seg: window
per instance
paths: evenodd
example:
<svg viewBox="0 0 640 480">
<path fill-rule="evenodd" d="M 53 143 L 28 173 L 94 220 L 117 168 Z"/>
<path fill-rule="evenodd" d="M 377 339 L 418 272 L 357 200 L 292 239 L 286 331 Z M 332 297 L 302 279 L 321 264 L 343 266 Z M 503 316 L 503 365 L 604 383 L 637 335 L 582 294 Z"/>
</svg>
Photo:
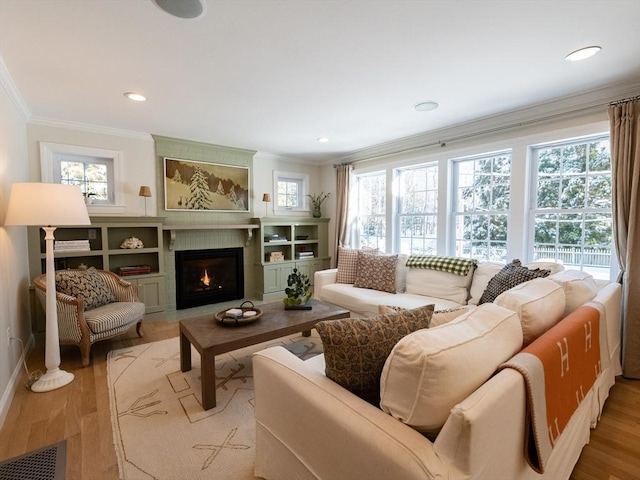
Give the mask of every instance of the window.
<svg viewBox="0 0 640 480">
<path fill-rule="evenodd" d="M 585 270 L 597 278 L 609 279 L 612 260 L 612 185 L 609 137 L 605 135 L 575 141 L 544 145 L 533 148 L 534 188 L 535 192 L 532 211 L 533 233 L 533 260 L 548 258 L 562 261 L 568 268 Z"/>
<path fill-rule="evenodd" d="M 121 152 L 87 147 L 47 143 L 41 142 L 41 171 L 43 181 L 74 185 L 78 185 L 84 194 L 92 199 L 92 203 L 102 211 L 120 212 L 124 204 L 124 195 L 123 182 L 119 180 L 122 167 Z"/>
<path fill-rule="evenodd" d="M 307 174 L 284 172 L 274 172 L 275 198 L 275 210 L 300 211 L 309 211 L 305 198 L 308 193 L 309 187 L 309 178 Z"/>
<path fill-rule="evenodd" d="M 381 252 L 386 250 L 386 172 L 379 172 L 373 174 L 361 175 L 356 177 L 356 194 L 358 209 L 358 213 L 356 225 L 357 230 L 356 234 L 359 247 L 366 246 L 374 248 L 379 248 Z"/>
<path fill-rule="evenodd" d="M 397 209 L 398 215 L 399 253 L 437 255 L 437 247 L 438 169 L 436 165 L 397 169 L 398 190 Z"/>
<path fill-rule="evenodd" d="M 507 253 L 507 230 L 510 199 L 511 153 L 506 151 L 498 153 L 455 160 L 453 164 L 454 195 L 453 202 L 455 256 L 472 258 L 484 261 L 505 262 Z"/>
</svg>

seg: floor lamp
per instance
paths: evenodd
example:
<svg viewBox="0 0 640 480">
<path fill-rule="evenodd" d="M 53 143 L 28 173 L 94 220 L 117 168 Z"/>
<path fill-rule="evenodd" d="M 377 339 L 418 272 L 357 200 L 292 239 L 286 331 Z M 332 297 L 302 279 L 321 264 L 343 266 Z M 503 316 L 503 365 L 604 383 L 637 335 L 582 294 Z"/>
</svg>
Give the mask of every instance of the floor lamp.
<svg viewBox="0 0 640 480">
<path fill-rule="evenodd" d="M 44 392 L 56 389 L 69 384 L 74 378 L 73 374 L 60 369 L 60 353 L 56 299 L 54 253 L 54 231 L 57 226 L 82 225 L 90 225 L 90 221 L 82 192 L 78 186 L 48 183 L 13 183 L 11 190 L 6 217 L 4 225 L 39 226 L 45 231 L 46 253 L 46 333 L 45 356 L 46 373 L 39 378 L 31 387 L 32 391 Z"/>
</svg>

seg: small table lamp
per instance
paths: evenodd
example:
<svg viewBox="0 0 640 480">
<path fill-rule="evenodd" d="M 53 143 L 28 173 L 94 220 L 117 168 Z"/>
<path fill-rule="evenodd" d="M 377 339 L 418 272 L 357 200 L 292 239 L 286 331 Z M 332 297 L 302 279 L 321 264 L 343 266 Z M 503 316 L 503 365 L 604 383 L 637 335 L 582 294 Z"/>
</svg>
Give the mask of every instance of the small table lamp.
<svg viewBox="0 0 640 480">
<path fill-rule="evenodd" d="M 151 194 L 150 187 L 148 186 L 141 186 L 139 190 L 139 196 L 144 197 L 145 212 L 145 216 L 147 216 L 147 202 L 146 198 L 152 196 Z"/>
<path fill-rule="evenodd" d="M 271 202 L 271 198 L 269 193 L 264 193 L 263 196 L 262 201 L 265 202 L 265 217 L 268 217 L 268 203 Z"/>
<path fill-rule="evenodd" d="M 48 183 L 14 183 L 12 186 L 4 225 L 40 226 L 45 231 L 46 253 L 46 333 L 45 356 L 46 373 L 39 378 L 31 387 L 32 391 L 44 392 L 56 389 L 66 385 L 74 379 L 73 374 L 60 369 L 60 353 L 56 298 L 54 254 L 54 234 L 55 226 L 82 225 L 90 225 L 90 221 L 82 192 L 78 186 Z"/>
</svg>

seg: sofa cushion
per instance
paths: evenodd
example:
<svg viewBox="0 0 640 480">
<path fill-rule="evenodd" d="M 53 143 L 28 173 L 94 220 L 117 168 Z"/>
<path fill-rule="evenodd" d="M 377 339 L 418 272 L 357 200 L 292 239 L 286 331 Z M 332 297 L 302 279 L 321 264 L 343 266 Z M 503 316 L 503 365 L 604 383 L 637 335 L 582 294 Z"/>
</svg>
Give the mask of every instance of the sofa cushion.
<svg viewBox="0 0 640 480">
<path fill-rule="evenodd" d="M 514 287 L 498 296 L 495 300 L 495 304 L 516 312 L 520 318 L 523 334 L 523 345 L 526 346 L 562 319 L 564 315 L 566 299 L 563 289 L 556 283 L 546 278 L 537 278 Z"/>
<path fill-rule="evenodd" d="M 392 293 L 396 293 L 396 270 L 398 255 L 380 255 L 368 253 L 360 251 L 358 255 L 356 278 L 354 284 L 355 287 L 372 289 Z"/>
<path fill-rule="evenodd" d="M 129 320 L 129 324 L 137 323 L 145 316 L 145 304 L 141 302 L 115 302 L 104 305 L 88 311 L 84 315 L 85 320 L 89 328 L 93 334 L 98 334 L 107 333 L 113 330 L 127 325 L 127 320 Z"/>
<path fill-rule="evenodd" d="M 493 302 L 498 295 L 507 290 L 515 286 L 533 279 L 546 277 L 550 274 L 549 270 L 536 269 L 531 270 L 521 265 L 520 260 L 514 260 L 513 262 L 504 266 L 489 282 L 483 294 L 478 303 L 479 306 L 484 303 Z"/>
<path fill-rule="evenodd" d="M 378 315 L 379 305 L 396 305 L 411 309 L 430 304 L 435 304 L 435 309 L 446 309 L 460 307 L 458 303 L 431 296 L 419 295 L 404 293 L 400 295 L 374 290 L 354 287 L 353 285 L 337 283 L 332 283 L 322 287 L 322 300 L 342 307 L 356 313 L 361 316 L 369 317 Z"/>
<path fill-rule="evenodd" d="M 440 298 L 454 302 L 460 305 L 466 304 L 468 295 L 468 288 L 473 277 L 473 268 L 469 269 L 468 275 L 459 275 L 452 273 L 429 269 L 415 268 L 409 268 L 407 274 L 407 279 L 406 292 L 412 294 L 425 295 Z"/>
<path fill-rule="evenodd" d="M 342 386 L 370 403 L 378 404 L 380 396 L 380 375 L 388 355 L 399 340 L 411 332 L 428 327 L 434 309 L 433 305 L 427 305 L 416 309 L 380 315 L 366 319 L 347 319 L 322 321 L 314 325 L 323 343 L 326 368 L 325 372 L 326 376 Z"/>
<path fill-rule="evenodd" d="M 477 305 L 480 300 L 490 281 L 494 276 L 500 272 L 505 265 L 504 263 L 488 262 L 482 262 L 476 267 L 470 288 L 470 298 L 468 304 Z"/>
<path fill-rule="evenodd" d="M 528 269 L 533 270 L 538 269 L 549 270 L 551 275 L 558 273 L 564 270 L 564 266 L 562 263 L 550 261 L 534 261 L 525 265 Z"/>
<path fill-rule="evenodd" d="M 549 276 L 549 279 L 557 283 L 563 288 L 566 298 L 566 307 L 564 312 L 564 316 L 568 315 L 581 305 L 593 299 L 596 295 L 598 290 L 598 286 L 592 276 L 588 273 L 576 270 L 566 270 Z"/>
<path fill-rule="evenodd" d="M 395 283 L 396 293 L 404 293 L 406 290 L 406 277 L 408 269 L 406 266 L 406 263 L 409 257 L 408 255 L 404 254 L 398 254 L 398 259 L 396 267 L 396 278 Z"/>
<path fill-rule="evenodd" d="M 97 270 L 93 266 L 85 270 L 60 270 L 55 273 L 56 290 L 62 293 L 75 297 L 83 297 L 83 310 L 90 310 L 116 301 L 114 293 L 109 289 Z"/>
<path fill-rule="evenodd" d="M 500 364 L 518 352 L 522 345 L 522 332 L 519 319 L 516 313 L 493 304 L 488 304 L 477 308 L 447 324 L 412 333 L 399 341 L 385 363 L 381 378 L 381 408 L 395 418 L 424 433 L 436 434 L 444 424 L 452 407 L 466 398 L 489 378 Z"/>
<path fill-rule="evenodd" d="M 357 270 L 358 254 L 359 250 L 345 247 L 338 247 L 338 257 L 336 282 L 339 283 L 353 284 L 356 280 Z M 378 248 L 363 247 L 361 250 L 368 253 L 378 253 Z"/>
</svg>

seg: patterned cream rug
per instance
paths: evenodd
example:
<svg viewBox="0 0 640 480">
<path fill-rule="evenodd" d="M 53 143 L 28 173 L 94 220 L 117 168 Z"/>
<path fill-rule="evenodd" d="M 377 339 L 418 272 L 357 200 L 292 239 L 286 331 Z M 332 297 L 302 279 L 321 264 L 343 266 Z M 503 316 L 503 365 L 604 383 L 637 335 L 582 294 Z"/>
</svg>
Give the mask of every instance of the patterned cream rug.
<svg viewBox="0 0 640 480">
<path fill-rule="evenodd" d="M 180 480 L 184 479 L 253 480 L 255 450 L 254 399 L 251 354 L 268 346 L 283 345 L 304 360 L 323 351 L 321 342 L 314 329 L 310 338 L 296 335 L 235 351 L 216 357 L 217 407 L 204 412 L 201 406 L 200 355 L 192 348 L 192 371 L 180 373 L 178 338 L 113 351 L 108 354 L 108 379 L 114 442 L 119 464 L 120 478 L 127 480 Z"/>
</svg>

